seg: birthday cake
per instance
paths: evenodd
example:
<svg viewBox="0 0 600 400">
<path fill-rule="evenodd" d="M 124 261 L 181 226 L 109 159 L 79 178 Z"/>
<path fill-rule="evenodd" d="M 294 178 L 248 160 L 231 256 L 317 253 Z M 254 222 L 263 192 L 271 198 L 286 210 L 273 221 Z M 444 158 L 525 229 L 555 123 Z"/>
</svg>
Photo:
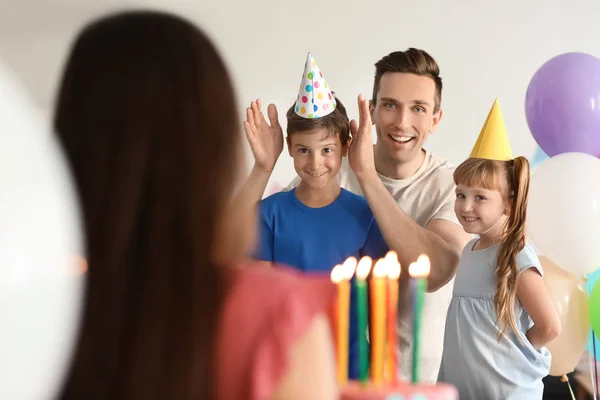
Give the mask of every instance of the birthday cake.
<svg viewBox="0 0 600 400">
<path fill-rule="evenodd" d="M 430 384 L 422 384 L 414 385 L 400 382 L 396 384 L 384 384 L 380 386 L 376 386 L 371 383 L 362 384 L 358 382 L 351 382 L 341 390 L 340 400 L 458 400 L 459 396 L 456 388 L 448 384 L 440 383 L 434 385 Z"/>
</svg>

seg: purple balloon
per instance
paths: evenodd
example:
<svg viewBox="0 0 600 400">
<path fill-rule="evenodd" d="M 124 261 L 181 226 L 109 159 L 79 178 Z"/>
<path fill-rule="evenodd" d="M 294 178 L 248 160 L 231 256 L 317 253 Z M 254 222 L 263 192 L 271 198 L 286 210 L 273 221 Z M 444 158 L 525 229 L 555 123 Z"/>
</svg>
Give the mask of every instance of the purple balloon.
<svg viewBox="0 0 600 400">
<path fill-rule="evenodd" d="M 566 152 L 579 152 L 594 155 L 600 154 L 600 59 L 585 53 L 567 53 L 555 57 L 543 64 L 534 75 L 528 87 L 525 102 L 525 110 L 527 122 L 530 130 L 536 141 L 546 154 L 551 157 Z"/>
</svg>

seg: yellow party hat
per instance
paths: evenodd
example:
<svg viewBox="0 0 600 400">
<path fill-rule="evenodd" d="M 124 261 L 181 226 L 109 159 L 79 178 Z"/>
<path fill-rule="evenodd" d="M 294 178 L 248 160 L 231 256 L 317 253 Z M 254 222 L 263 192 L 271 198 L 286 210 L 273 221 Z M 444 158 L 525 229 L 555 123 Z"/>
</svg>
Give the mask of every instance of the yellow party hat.
<svg viewBox="0 0 600 400">
<path fill-rule="evenodd" d="M 512 152 L 507 133 L 502 113 L 498 99 L 496 99 L 493 104 L 469 158 L 477 158 L 504 161 L 508 161 L 513 159 Z"/>
</svg>

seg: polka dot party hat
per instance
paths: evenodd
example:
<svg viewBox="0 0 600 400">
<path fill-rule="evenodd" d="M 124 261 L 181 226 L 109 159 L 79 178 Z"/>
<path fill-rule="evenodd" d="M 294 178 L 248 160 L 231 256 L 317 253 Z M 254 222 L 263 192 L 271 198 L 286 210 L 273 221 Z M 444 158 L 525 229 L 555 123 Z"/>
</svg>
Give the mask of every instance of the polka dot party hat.
<svg viewBox="0 0 600 400">
<path fill-rule="evenodd" d="M 296 99 L 295 111 L 299 116 L 309 119 L 324 117 L 334 111 L 336 107 L 336 101 L 311 53 L 308 53 L 297 100 Z"/>
</svg>

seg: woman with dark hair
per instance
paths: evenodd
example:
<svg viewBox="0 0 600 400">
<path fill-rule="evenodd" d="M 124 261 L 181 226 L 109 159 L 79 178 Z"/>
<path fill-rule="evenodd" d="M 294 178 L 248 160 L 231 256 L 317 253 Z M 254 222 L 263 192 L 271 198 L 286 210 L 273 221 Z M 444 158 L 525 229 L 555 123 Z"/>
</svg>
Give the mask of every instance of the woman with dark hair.
<svg viewBox="0 0 600 400">
<path fill-rule="evenodd" d="M 54 125 L 73 171 L 82 204 L 86 235 L 88 272 L 83 321 L 71 368 L 61 394 L 60 399 L 284 399 L 336 399 L 332 347 L 324 310 L 333 290 L 328 283 L 318 285 L 283 268 L 271 269 L 241 264 L 254 242 L 255 226 L 254 209 L 235 206 L 230 200 L 241 171 L 242 153 L 233 86 L 225 64 L 208 38 L 192 24 L 178 17 L 158 12 L 138 11 L 107 16 L 92 23 L 81 31 L 68 58 L 59 91 Z"/>
</svg>

